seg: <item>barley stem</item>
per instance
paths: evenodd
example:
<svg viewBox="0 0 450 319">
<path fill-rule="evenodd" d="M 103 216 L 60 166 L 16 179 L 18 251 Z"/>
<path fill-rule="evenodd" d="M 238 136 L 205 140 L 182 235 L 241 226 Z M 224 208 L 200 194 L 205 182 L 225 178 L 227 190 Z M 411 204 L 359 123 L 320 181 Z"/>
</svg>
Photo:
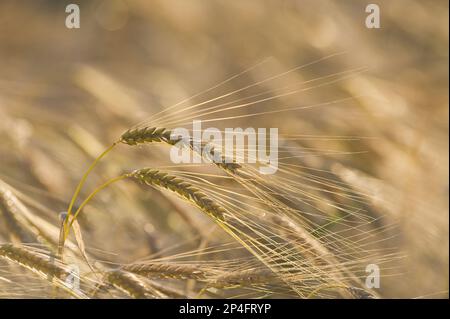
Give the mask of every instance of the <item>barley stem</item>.
<svg viewBox="0 0 450 319">
<path fill-rule="evenodd" d="M 119 142 L 115 142 L 109 147 L 94 160 L 82 177 L 73 195 L 70 203 L 68 208 L 67 215 L 62 226 L 60 231 L 58 251 L 58 259 L 63 255 L 64 245 L 65 240 L 67 237 L 70 227 L 68 227 L 68 223 L 70 219 L 73 207 L 76 200 L 88 176 L 102 158 L 108 154 Z"/>
<path fill-rule="evenodd" d="M 110 185 L 116 182 L 126 178 L 130 176 L 128 174 L 124 174 L 109 180 L 104 183 L 96 188 L 82 203 L 74 214 L 68 227 L 68 229 L 70 229 L 83 208 L 87 205 L 92 198 L 99 192 Z M 68 234 L 68 231 L 65 235 L 64 240 L 65 240 Z"/>
</svg>

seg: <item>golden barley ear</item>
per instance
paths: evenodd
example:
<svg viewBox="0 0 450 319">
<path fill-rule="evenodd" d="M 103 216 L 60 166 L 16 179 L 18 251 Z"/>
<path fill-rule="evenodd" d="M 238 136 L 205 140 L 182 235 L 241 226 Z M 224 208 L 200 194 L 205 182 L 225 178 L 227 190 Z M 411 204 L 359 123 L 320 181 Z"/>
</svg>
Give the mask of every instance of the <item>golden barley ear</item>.
<svg viewBox="0 0 450 319">
<path fill-rule="evenodd" d="M 44 256 L 26 248 L 10 244 L 4 244 L 0 246 L 0 257 L 7 259 L 33 271 L 33 272 L 45 275 L 50 277 L 54 276 L 58 278 L 62 278 L 68 274 L 67 270 L 59 264 L 52 262 L 50 258 Z"/>
<path fill-rule="evenodd" d="M 115 270 L 106 273 L 105 276 L 108 283 L 133 298 L 139 299 L 154 298 L 160 297 L 142 280 L 137 276 L 129 272 L 120 270 Z"/>
<path fill-rule="evenodd" d="M 129 176 L 134 178 L 147 185 L 160 187 L 171 191 L 200 208 L 204 213 L 217 220 L 224 221 L 226 210 L 221 206 L 211 199 L 204 193 L 189 183 L 180 178 L 160 171 L 155 169 L 147 168 L 143 168 L 135 171 L 128 175 Z"/>
<path fill-rule="evenodd" d="M 190 279 L 201 280 L 207 278 L 207 273 L 200 269 L 200 265 L 179 264 L 163 263 L 134 263 L 136 264 L 125 265 L 122 269 L 142 276 L 148 278 L 160 278 L 183 279 Z"/>
<path fill-rule="evenodd" d="M 211 285 L 212 286 L 217 288 L 231 286 L 243 286 L 252 285 L 274 283 L 278 283 L 282 281 L 275 273 L 268 269 L 248 269 L 242 271 L 227 273 L 217 277 L 215 279 Z"/>
<path fill-rule="evenodd" d="M 171 145 L 176 145 L 183 139 L 171 139 L 171 131 L 165 128 L 147 127 L 130 129 L 121 135 L 119 142 L 132 146 L 134 146 L 142 144 L 162 142 Z M 219 152 L 217 150 L 211 149 L 208 155 L 207 161 L 211 160 L 210 156 L 213 156 L 215 151 L 216 158 L 220 158 L 220 161 L 213 161 L 214 164 L 232 174 L 236 174 L 241 167 L 241 165 L 228 159 Z M 197 150 L 194 144 L 194 140 L 190 138 L 189 145 L 185 145 L 204 158 L 205 156 L 201 150 Z"/>
<path fill-rule="evenodd" d="M 50 282 L 51 285 L 60 288 L 76 298 L 86 298 L 86 296 L 80 291 L 75 290 L 65 284 L 64 280 L 71 274 L 67 266 L 49 255 L 46 255 L 22 246 L 9 244 L 0 245 L 0 257 L 19 265 L 29 270 Z"/>
</svg>

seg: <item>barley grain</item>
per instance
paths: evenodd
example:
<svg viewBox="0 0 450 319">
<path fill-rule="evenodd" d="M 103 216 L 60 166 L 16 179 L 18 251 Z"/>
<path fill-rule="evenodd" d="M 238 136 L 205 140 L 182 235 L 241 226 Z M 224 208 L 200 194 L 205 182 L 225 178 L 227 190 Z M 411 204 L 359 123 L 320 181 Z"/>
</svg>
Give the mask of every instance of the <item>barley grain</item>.
<svg viewBox="0 0 450 319">
<path fill-rule="evenodd" d="M 137 299 L 154 298 L 158 297 L 154 292 L 149 290 L 145 283 L 135 275 L 126 271 L 118 270 L 107 272 L 106 277 L 107 282 L 132 297 Z"/>
<path fill-rule="evenodd" d="M 162 278 L 185 279 L 194 279 L 199 280 L 207 278 L 207 274 L 199 268 L 199 265 L 195 265 L 160 263 L 143 263 L 141 264 L 133 264 L 122 267 L 122 269 L 148 278 Z"/>
<path fill-rule="evenodd" d="M 260 284 L 274 283 L 280 281 L 276 274 L 269 270 L 248 269 L 248 270 L 239 271 L 235 272 L 227 273 L 216 278 L 211 285 L 215 287 L 238 286 L 242 286 Z"/>
<path fill-rule="evenodd" d="M 65 265 L 51 257 L 33 250 L 23 247 L 10 244 L 0 245 L 0 258 L 3 258 L 19 265 L 37 274 L 42 278 L 48 280 L 53 285 L 60 288 L 77 298 L 86 298 L 86 296 L 80 291 L 72 289 L 66 285 L 63 281 L 70 273 L 68 269 Z"/>
<path fill-rule="evenodd" d="M 181 197 L 193 203 L 197 206 L 204 212 L 215 219 L 224 220 L 224 215 L 227 211 L 211 199 L 204 193 L 189 183 L 180 178 L 160 171 L 155 169 L 146 168 L 135 171 L 128 175 L 135 178 L 141 182 L 153 186 L 158 186 L 176 193 Z"/>
<path fill-rule="evenodd" d="M 177 139 L 171 139 L 171 131 L 165 128 L 148 127 L 131 129 L 122 134 L 120 138 L 120 142 L 131 146 L 142 144 L 158 142 L 162 142 L 171 145 L 179 145 L 177 144 L 183 140 L 181 138 Z M 219 161 L 213 161 L 214 164 L 230 173 L 235 174 L 241 167 L 241 165 L 230 160 L 213 149 L 210 149 L 207 160 L 209 162 L 216 151 L 216 157 L 222 159 Z M 199 150 L 198 151 L 194 145 L 194 140 L 190 139 L 189 143 L 185 146 L 198 153 L 204 158 L 205 154 Z"/>
</svg>

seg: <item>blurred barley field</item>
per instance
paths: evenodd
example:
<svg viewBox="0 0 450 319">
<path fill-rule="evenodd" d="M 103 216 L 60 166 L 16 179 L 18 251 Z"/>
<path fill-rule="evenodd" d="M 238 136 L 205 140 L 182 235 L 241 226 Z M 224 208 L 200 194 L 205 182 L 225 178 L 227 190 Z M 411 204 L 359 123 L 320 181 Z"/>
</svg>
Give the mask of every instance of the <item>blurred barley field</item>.
<svg viewBox="0 0 450 319">
<path fill-rule="evenodd" d="M 142 0 L 78 1 L 82 22 L 79 29 L 65 28 L 67 1 L 0 1 L 0 279 L 0 298 L 349 298 L 448 298 L 449 253 L 448 1 L 380 0 L 381 29 L 370 29 L 365 27 L 366 1 L 302 1 Z M 87 179 L 74 206 L 75 211 L 97 186 L 132 169 L 150 168 L 173 175 L 174 179 L 147 172 L 138 176 L 144 184 L 126 178 L 102 190 L 81 210 L 65 243 L 64 259 L 57 256 L 62 217 L 84 172 L 101 153 L 137 123 L 168 129 L 188 127 L 195 118 L 215 127 L 276 127 L 279 131 L 279 172 L 263 178 L 245 165 L 236 173 L 211 164 L 179 165 L 170 162 L 169 147 L 163 143 L 121 143 L 98 163 Z M 381 271 L 380 288 L 365 289 L 366 265 L 377 264 Z M 205 207 L 221 207 L 224 219 L 205 214 Z M 78 289 L 65 284 L 75 264 Z M 174 181 L 185 181 L 178 190 Z"/>
</svg>

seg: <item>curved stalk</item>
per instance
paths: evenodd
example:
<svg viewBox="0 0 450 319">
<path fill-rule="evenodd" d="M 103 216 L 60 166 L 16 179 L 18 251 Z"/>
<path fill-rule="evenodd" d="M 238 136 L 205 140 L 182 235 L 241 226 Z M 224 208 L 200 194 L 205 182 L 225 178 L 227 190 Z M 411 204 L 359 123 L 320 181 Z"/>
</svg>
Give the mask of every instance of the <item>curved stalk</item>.
<svg viewBox="0 0 450 319">
<path fill-rule="evenodd" d="M 64 249 L 64 243 L 68 233 L 68 225 L 70 218 L 72 214 L 72 210 L 75 202 L 88 176 L 102 158 L 108 154 L 119 142 L 115 142 L 99 155 L 92 163 L 82 177 L 73 195 L 67 211 L 67 215 L 65 219 L 62 224 L 60 231 L 57 257 L 60 258 L 62 257 Z"/>
<path fill-rule="evenodd" d="M 95 195 L 102 190 L 112 184 L 116 182 L 126 178 L 130 176 L 127 174 L 125 174 L 111 179 L 99 186 L 84 200 L 75 213 L 74 213 L 69 225 L 66 230 L 65 233 L 64 242 L 66 238 L 69 230 L 76 219 L 81 212 L 84 207 L 88 204 L 90 200 L 92 200 Z"/>
</svg>

